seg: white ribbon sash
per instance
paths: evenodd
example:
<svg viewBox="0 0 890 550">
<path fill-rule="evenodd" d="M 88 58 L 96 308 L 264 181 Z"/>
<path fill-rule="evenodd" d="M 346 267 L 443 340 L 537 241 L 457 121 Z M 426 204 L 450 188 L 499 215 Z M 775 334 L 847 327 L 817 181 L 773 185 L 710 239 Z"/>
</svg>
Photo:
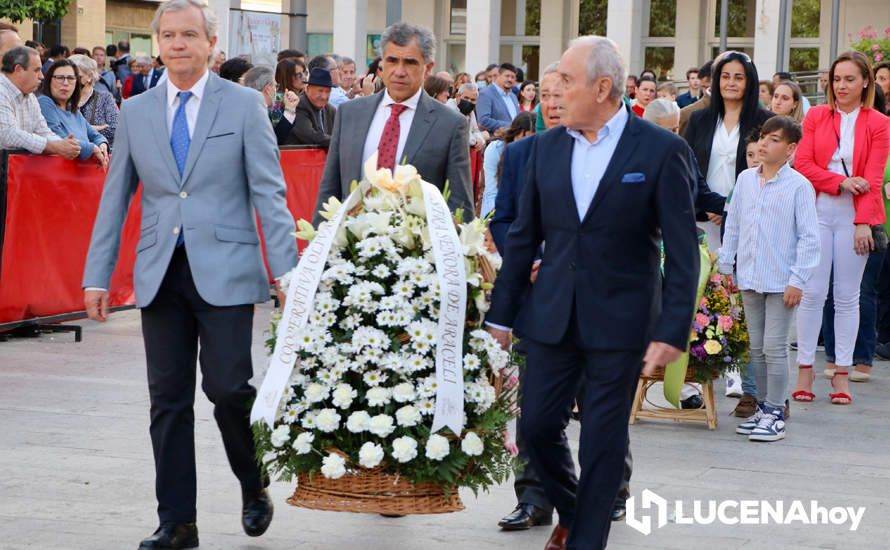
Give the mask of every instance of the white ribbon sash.
<svg viewBox="0 0 890 550">
<path fill-rule="evenodd" d="M 437 329 L 436 364 L 437 395 L 432 433 L 447 426 L 456 434 L 461 434 L 463 426 L 463 335 L 466 307 L 466 276 L 463 249 L 447 205 L 437 187 L 422 181 L 422 186 L 428 226 L 440 289 L 439 319 Z M 277 328 L 276 343 L 268 369 L 251 411 L 250 422 L 265 421 L 269 427 L 273 426 L 278 406 L 297 360 L 298 341 L 311 313 L 315 297 L 335 235 L 343 223 L 346 214 L 359 203 L 362 195 L 360 186 L 355 189 L 341 206 L 332 220 L 321 225 L 317 234 L 303 254 L 291 279 L 282 316 Z"/>
</svg>

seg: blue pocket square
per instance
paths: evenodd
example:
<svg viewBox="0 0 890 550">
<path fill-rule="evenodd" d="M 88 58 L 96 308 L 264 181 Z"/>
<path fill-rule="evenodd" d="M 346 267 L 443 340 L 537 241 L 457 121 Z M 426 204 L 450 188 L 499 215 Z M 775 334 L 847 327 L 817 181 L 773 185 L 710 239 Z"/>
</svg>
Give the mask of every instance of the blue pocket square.
<svg viewBox="0 0 890 550">
<path fill-rule="evenodd" d="M 621 182 L 624 183 L 643 183 L 646 179 L 644 173 L 634 172 L 632 173 L 627 173 L 623 175 Z"/>
</svg>

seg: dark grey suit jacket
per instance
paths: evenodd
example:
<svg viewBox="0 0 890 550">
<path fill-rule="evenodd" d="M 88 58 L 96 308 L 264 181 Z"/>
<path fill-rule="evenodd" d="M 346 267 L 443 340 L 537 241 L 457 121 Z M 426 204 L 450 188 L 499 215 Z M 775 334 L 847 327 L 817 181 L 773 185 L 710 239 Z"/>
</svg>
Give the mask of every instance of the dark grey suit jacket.
<svg viewBox="0 0 890 550">
<path fill-rule="evenodd" d="M 466 118 L 422 92 L 408 136 L 403 155 L 406 163 L 415 166 L 423 179 L 435 185 L 441 190 L 449 182 L 450 195 L 448 203 L 452 210 L 463 208 L 465 221 L 474 218 L 470 174 L 468 137 Z M 351 100 L 340 105 L 336 116 L 328 154 L 315 208 L 313 224 L 318 225 L 321 219 L 317 212 L 332 195 L 342 201 L 349 195 L 351 183 L 362 179 L 363 152 L 367 135 L 376 110 L 385 92 L 381 92 L 372 96 Z"/>
</svg>

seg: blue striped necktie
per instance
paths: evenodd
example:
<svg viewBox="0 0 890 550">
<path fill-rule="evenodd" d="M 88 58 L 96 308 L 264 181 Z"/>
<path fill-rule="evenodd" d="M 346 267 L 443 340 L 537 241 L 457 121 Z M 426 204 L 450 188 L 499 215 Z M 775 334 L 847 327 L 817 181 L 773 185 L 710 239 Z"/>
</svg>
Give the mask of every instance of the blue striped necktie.
<svg viewBox="0 0 890 550">
<path fill-rule="evenodd" d="M 178 170 L 180 177 L 183 175 L 191 139 L 189 133 L 188 123 L 185 111 L 185 107 L 192 94 L 190 91 L 180 91 L 177 95 L 179 98 L 179 104 L 173 119 L 170 141 L 173 154 Z M 183 245 L 184 241 L 182 228 L 180 228 L 176 245 L 178 247 Z"/>
</svg>

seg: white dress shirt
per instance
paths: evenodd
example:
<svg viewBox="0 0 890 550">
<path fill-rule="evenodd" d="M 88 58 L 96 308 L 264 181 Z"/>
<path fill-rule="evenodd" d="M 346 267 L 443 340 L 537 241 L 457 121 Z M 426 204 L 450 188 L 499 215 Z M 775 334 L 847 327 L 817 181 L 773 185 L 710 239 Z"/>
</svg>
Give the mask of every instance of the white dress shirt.
<svg viewBox="0 0 890 550">
<path fill-rule="evenodd" d="M 185 112 L 190 139 L 193 136 L 201 102 L 209 75 L 209 71 L 205 71 L 202 77 L 188 90 L 181 90 L 174 85 L 171 80 L 166 79 L 167 93 L 167 107 L 166 118 L 168 133 L 172 135 L 172 126 L 175 114 L 179 106 L 179 98 L 177 94 L 181 91 L 189 91 L 193 94 L 189 99 L 185 107 Z"/>
<path fill-rule="evenodd" d="M 363 161 L 367 160 L 370 156 L 376 152 L 386 123 L 391 113 L 391 105 L 398 102 L 394 101 L 386 90 L 377 108 L 368 131 L 363 151 Z M 399 115 L 400 131 L 395 161 L 397 165 L 401 164 L 403 153 L 407 139 L 419 102 L 420 94 L 425 93 L 422 87 L 411 97 L 400 104 L 408 107 Z"/>
<path fill-rule="evenodd" d="M 515 96 L 511 90 L 505 90 L 499 86 L 495 89 L 497 89 L 502 101 L 510 114 L 511 120 L 517 116 L 517 104 L 514 104 Z"/>
<path fill-rule="evenodd" d="M 603 176 L 614 153 L 628 120 L 628 112 L 623 103 L 614 115 L 599 131 L 596 140 L 591 144 L 580 131 L 567 129 L 567 133 L 574 138 L 571 166 L 572 186 L 579 219 L 582 221 L 594 197 Z"/>
<path fill-rule="evenodd" d="M 711 190 L 725 197 L 730 195 L 736 183 L 736 160 L 740 135 L 740 128 L 738 124 L 730 131 L 726 130 L 722 117 L 718 117 L 718 119 L 713 138 L 707 177 L 707 183 Z"/>
<path fill-rule="evenodd" d="M 860 108 L 858 107 L 850 113 L 845 113 L 839 110 L 835 112 L 840 116 L 839 146 L 835 150 L 827 167 L 829 171 L 848 177 L 852 175 L 855 127 Z M 844 172 L 844 167 L 841 158 L 846 165 L 847 169 L 849 176 Z M 831 123 L 834 124 L 833 118 Z"/>
</svg>

